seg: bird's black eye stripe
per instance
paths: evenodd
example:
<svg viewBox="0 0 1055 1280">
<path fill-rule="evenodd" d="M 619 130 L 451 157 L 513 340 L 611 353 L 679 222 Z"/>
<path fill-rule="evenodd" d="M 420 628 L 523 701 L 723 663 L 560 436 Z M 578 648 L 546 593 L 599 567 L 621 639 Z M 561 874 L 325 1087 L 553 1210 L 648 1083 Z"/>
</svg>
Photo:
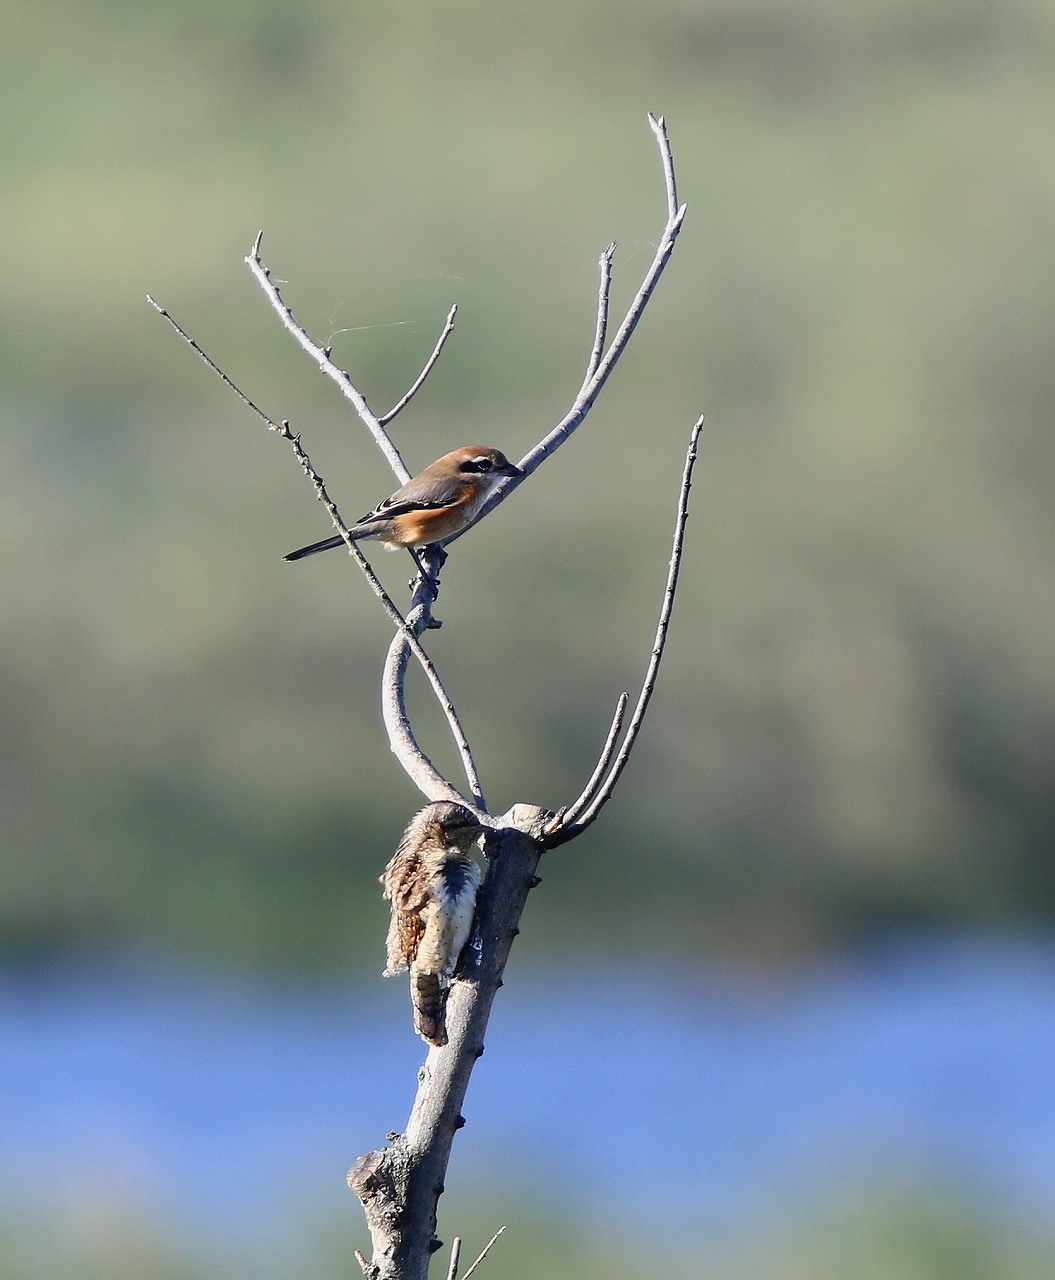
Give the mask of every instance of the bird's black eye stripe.
<svg viewBox="0 0 1055 1280">
<path fill-rule="evenodd" d="M 487 457 L 482 456 L 465 460 L 461 465 L 460 469 L 465 472 L 476 473 L 484 473 L 489 472 L 494 469 L 494 464 L 493 460 Z"/>
</svg>

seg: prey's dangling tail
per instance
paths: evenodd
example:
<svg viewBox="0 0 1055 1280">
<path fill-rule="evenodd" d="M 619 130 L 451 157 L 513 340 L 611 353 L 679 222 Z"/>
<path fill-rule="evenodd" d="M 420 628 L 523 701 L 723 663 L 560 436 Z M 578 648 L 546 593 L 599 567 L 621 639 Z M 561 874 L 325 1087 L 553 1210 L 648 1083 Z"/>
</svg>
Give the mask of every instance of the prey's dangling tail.
<svg viewBox="0 0 1055 1280">
<path fill-rule="evenodd" d="M 410 991 L 414 1014 L 414 1029 L 430 1044 L 437 1047 L 444 1047 L 448 1041 L 445 1021 L 445 1014 L 448 992 L 448 981 L 445 976 L 433 972 L 423 971 L 412 965 L 410 977 Z"/>
</svg>

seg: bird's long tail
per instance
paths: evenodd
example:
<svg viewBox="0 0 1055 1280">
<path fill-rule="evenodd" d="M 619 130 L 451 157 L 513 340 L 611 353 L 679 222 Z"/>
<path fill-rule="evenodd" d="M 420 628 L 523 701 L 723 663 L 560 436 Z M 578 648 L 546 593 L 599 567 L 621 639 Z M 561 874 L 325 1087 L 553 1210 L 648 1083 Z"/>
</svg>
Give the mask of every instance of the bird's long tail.
<svg viewBox="0 0 1055 1280">
<path fill-rule="evenodd" d="M 289 562 L 296 561 L 326 550 L 338 548 L 346 545 L 343 538 L 338 534 L 317 542 L 303 547 L 285 555 L 283 559 Z"/>
<path fill-rule="evenodd" d="M 445 1011 L 448 991 L 446 982 L 438 974 L 426 972 L 411 968 L 410 988 L 414 1014 L 414 1030 L 430 1044 L 440 1048 L 448 1043 L 445 1022 Z"/>
</svg>

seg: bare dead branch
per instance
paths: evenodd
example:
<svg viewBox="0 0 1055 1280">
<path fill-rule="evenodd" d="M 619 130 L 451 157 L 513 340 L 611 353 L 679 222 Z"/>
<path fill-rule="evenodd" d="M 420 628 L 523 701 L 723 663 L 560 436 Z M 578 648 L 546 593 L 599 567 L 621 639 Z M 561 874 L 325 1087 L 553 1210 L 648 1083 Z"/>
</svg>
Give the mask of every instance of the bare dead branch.
<svg viewBox="0 0 1055 1280">
<path fill-rule="evenodd" d="M 462 1280 L 470 1280 L 470 1278 L 477 1268 L 484 1260 L 492 1247 L 507 1228 L 503 1224 L 493 1236 L 477 1258 L 466 1271 Z"/>
<path fill-rule="evenodd" d="M 563 819 L 551 825 L 546 834 L 546 847 L 553 848 L 574 838 L 592 824 L 611 796 L 633 748 L 657 680 L 676 593 L 682 554 L 693 468 L 697 457 L 698 442 L 705 422 L 701 415 L 692 428 L 681 482 L 670 564 L 654 644 L 637 704 L 619 753 L 602 786 L 576 821 L 566 824 Z"/>
<path fill-rule="evenodd" d="M 659 145 L 666 183 L 668 201 L 667 217 L 654 258 L 645 277 L 609 347 L 590 379 L 586 382 L 565 418 L 520 462 L 521 469 L 529 474 L 558 448 L 582 422 L 626 346 L 659 280 L 672 252 L 686 212 L 686 206 L 677 206 L 673 199 L 676 189 L 673 179 L 673 161 L 664 120 L 649 115 L 649 121 Z M 494 498 L 511 490 L 521 480 L 513 476 Z"/>
<path fill-rule="evenodd" d="M 582 423 L 622 354 L 654 291 L 672 253 L 687 210 L 685 205 L 678 205 L 672 153 L 664 119 L 649 114 L 648 119 L 660 150 L 667 197 L 667 216 L 653 260 L 608 349 L 591 376 L 586 378 L 567 415 L 518 463 L 523 475 L 509 478 L 496 488 L 482 505 L 477 517 L 478 522 L 509 496 L 530 474 L 559 448 Z"/>
<path fill-rule="evenodd" d="M 147 294 L 147 300 L 199 357 L 250 410 L 274 432 L 287 441 L 330 516 L 334 527 L 342 538 L 394 626 L 407 654 L 413 652 L 426 675 L 448 723 L 463 765 L 474 805 L 481 810 L 485 807 L 477 768 L 465 733 L 453 704 L 431 659 L 421 645 L 419 637 L 431 620 L 427 609 L 432 597 L 428 584 L 418 580 L 424 594 L 418 604 L 417 624 L 413 625 L 402 615 L 348 530 L 322 479 L 287 421 L 276 422 L 249 398 L 157 301 Z M 466 798 L 436 773 L 441 785 L 439 795 L 428 795 L 430 799 L 446 798 L 466 803 Z M 405 768 L 415 749 L 434 774 L 434 768 L 410 736 L 413 748 L 405 743 L 406 755 L 400 755 Z"/>
<path fill-rule="evenodd" d="M 580 794 L 559 816 L 562 826 L 573 823 L 584 808 L 588 805 L 608 768 L 615 751 L 629 698 L 628 693 L 622 692 L 619 697 L 607 737 L 592 775 Z"/>
<path fill-rule="evenodd" d="M 599 285 L 595 337 L 584 380 L 579 390 L 577 397 L 582 395 L 596 371 L 603 354 L 609 316 L 609 302 L 612 277 L 612 262 L 618 243 L 613 241 L 606 247 L 599 260 Z"/>
<path fill-rule="evenodd" d="M 358 415 L 387 459 L 401 485 L 410 479 L 411 474 L 380 421 L 370 408 L 363 393 L 355 386 L 348 374 L 331 361 L 329 350 L 318 345 L 296 320 L 290 307 L 284 301 L 277 285 L 272 281 L 270 269 L 261 261 L 260 253 L 263 231 L 260 231 L 245 262 L 265 293 L 283 325 L 307 354 L 316 362 L 322 372 L 333 380 L 355 408 Z"/>
<path fill-rule="evenodd" d="M 378 422 L 384 427 L 403 410 L 420 388 L 436 363 L 448 338 L 453 331 L 458 307 L 455 303 L 448 313 L 445 324 L 432 353 L 418 377 L 401 399 L 385 414 L 378 418 Z"/>
<path fill-rule="evenodd" d="M 614 241 L 603 253 L 599 262 L 600 280 L 594 344 L 588 366 L 588 374 L 568 414 L 520 464 L 525 477 L 557 449 L 581 423 L 626 345 L 668 261 L 686 210 L 677 206 L 673 159 L 665 122 L 649 114 L 648 120 L 659 146 L 667 196 L 667 219 L 654 259 L 606 355 L 602 353 L 607 330 Z M 453 789 L 416 743 L 409 724 L 402 685 L 407 667 L 403 639 L 397 634 L 390 648 L 385 670 L 383 705 L 392 748 L 409 775 L 430 799 L 449 798 Z M 331 363 L 328 352 L 313 341 L 297 322 L 259 256 L 261 233 L 246 260 L 285 326 L 325 372 L 338 383 L 386 454 L 401 480 L 408 478 L 400 460 L 380 421 L 347 374 Z M 478 520 L 519 484 L 524 476 L 505 481 L 483 505 Z M 422 375 L 408 394 L 413 394 L 435 362 L 448 332 L 446 328 Z M 429 625 L 432 600 L 421 603 L 420 630 Z M 472 781 L 471 766 L 465 768 L 478 804 L 482 807 L 479 783 Z"/>
</svg>

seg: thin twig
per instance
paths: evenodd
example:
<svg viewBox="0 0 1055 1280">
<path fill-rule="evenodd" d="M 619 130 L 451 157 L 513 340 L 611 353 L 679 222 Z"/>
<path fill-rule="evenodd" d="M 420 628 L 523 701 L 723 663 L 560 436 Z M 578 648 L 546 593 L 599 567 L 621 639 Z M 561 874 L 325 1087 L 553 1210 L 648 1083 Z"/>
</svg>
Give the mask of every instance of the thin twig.
<svg viewBox="0 0 1055 1280">
<path fill-rule="evenodd" d="M 657 679 L 676 593 L 688 513 L 688 504 L 693 468 L 697 457 L 698 441 L 705 422 L 702 415 L 693 426 L 683 472 L 668 573 L 654 644 L 637 704 L 619 753 L 603 785 L 577 820 L 567 825 L 561 818 L 560 824 L 552 824 L 546 839 L 547 847 L 555 847 L 575 837 L 592 823 L 611 796 L 633 748 Z"/>
<path fill-rule="evenodd" d="M 625 691 L 619 697 L 608 734 L 595 768 L 589 780 L 578 797 L 560 815 L 562 824 L 569 824 L 575 821 L 579 814 L 590 802 L 610 763 L 617 744 L 619 732 L 622 725 L 629 696 Z"/>
<path fill-rule="evenodd" d="M 360 1250 L 356 1249 L 354 1252 L 354 1256 L 360 1267 L 364 1277 L 369 1280 L 374 1271 L 372 1264 L 368 1261 Z"/>
<path fill-rule="evenodd" d="M 420 644 L 419 631 L 401 613 L 379 580 L 349 531 L 319 474 L 287 421 L 276 422 L 248 397 L 175 320 L 169 312 L 148 295 L 148 301 L 202 360 L 271 430 L 289 442 L 296 457 L 330 516 L 334 527 L 344 541 L 391 621 L 396 625 L 398 638 L 412 651 L 425 672 L 447 721 L 463 764 L 473 801 L 477 808 L 485 809 L 478 772 L 469 744 L 453 704 L 431 659 Z M 466 799 L 442 779 L 445 789 L 442 795 L 429 798 Z M 421 629 L 425 628 L 428 618 L 419 614 Z"/>
<path fill-rule="evenodd" d="M 451 1251 L 451 1256 L 447 1280 L 457 1280 L 458 1270 L 462 1240 L 460 1236 L 456 1236 L 453 1241 Z"/>
<path fill-rule="evenodd" d="M 599 260 L 599 285 L 595 335 L 585 377 L 578 393 L 581 396 L 595 373 L 603 354 L 609 316 L 609 300 L 612 277 L 612 266 L 614 254 L 617 248 L 617 242 L 613 241 L 606 247 Z"/>
<path fill-rule="evenodd" d="M 491 1248 L 506 1229 L 506 1225 L 502 1225 L 494 1235 L 477 1258 L 466 1271 L 462 1280 L 470 1280 L 470 1277 L 487 1255 Z"/>
<path fill-rule="evenodd" d="M 377 419 L 378 423 L 383 427 L 393 420 L 407 405 L 420 388 L 438 359 L 447 340 L 453 330 L 458 306 L 454 304 L 448 313 L 445 324 L 432 353 L 416 380 L 405 394 L 388 412 Z"/>
<path fill-rule="evenodd" d="M 648 116 L 649 123 L 659 143 L 663 162 L 665 182 L 668 202 L 668 210 L 671 215 L 678 208 L 677 189 L 672 154 L 664 116 L 656 117 L 649 111 Z"/>
<path fill-rule="evenodd" d="M 624 350 L 671 256 L 687 210 L 685 205 L 677 205 L 672 154 L 664 120 L 649 114 L 649 122 L 659 147 L 664 174 L 667 200 L 667 217 L 653 260 L 608 349 L 591 376 L 584 383 L 567 414 L 519 463 L 522 474 L 505 480 L 489 496 L 482 505 L 476 518 L 477 522 L 504 500 L 581 425 Z"/>
<path fill-rule="evenodd" d="M 360 418 L 386 457 L 400 484 L 406 483 L 411 474 L 380 421 L 370 408 L 363 393 L 353 384 L 348 374 L 330 361 L 330 350 L 315 343 L 295 318 L 289 305 L 285 303 L 277 286 L 272 280 L 270 270 L 261 260 L 260 253 L 263 231 L 260 231 L 245 262 L 266 294 L 284 326 L 299 344 L 316 362 L 322 372 L 332 379 L 351 402 Z"/>
<path fill-rule="evenodd" d="M 206 353 L 192 336 L 187 333 L 163 306 L 156 301 L 151 295 L 147 293 L 146 300 L 189 346 L 192 350 L 223 383 L 273 431 L 279 431 L 277 424 L 245 393 L 227 375 Z"/>
</svg>

